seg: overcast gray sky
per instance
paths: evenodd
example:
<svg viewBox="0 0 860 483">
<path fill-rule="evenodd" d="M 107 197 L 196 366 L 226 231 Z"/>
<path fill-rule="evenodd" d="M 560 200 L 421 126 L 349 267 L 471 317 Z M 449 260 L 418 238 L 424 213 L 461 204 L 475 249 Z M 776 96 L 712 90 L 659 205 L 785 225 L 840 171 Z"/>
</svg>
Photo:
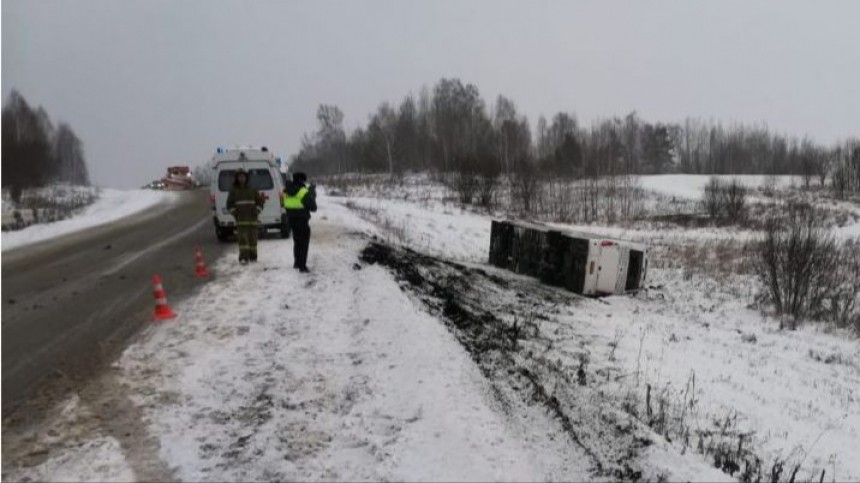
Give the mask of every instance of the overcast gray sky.
<svg viewBox="0 0 860 483">
<path fill-rule="evenodd" d="M 649 121 L 679 121 L 689 115 L 725 121 L 765 122 L 773 129 L 830 143 L 860 132 L 860 1 L 693 1 L 651 2 L 348 1 L 96 0 L 2 0 L 2 89 L 4 98 L 15 87 L 33 104 L 42 104 L 54 118 L 69 122 L 84 141 L 93 179 L 102 186 L 135 187 L 161 175 L 167 165 L 204 163 L 218 145 L 266 144 L 285 157 L 296 152 L 302 133 L 314 130 L 316 105 L 335 102 L 345 112 L 347 128 L 356 127 L 383 100 L 397 101 L 444 76 L 477 84 L 488 103 L 501 93 L 511 97 L 534 125 L 538 115 L 573 110 L 582 123 L 635 110 Z"/>
</svg>

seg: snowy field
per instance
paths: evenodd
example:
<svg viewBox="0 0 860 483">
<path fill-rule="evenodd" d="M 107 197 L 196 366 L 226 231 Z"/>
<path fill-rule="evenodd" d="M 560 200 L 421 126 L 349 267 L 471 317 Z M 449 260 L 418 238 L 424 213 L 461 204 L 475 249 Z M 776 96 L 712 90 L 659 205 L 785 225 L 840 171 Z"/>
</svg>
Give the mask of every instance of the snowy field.
<svg viewBox="0 0 860 483">
<path fill-rule="evenodd" d="M 177 479 L 187 481 L 286 480 L 547 481 L 615 480 L 594 468 L 595 454 L 628 454 L 626 479 L 715 481 L 739 479 L 744 468 L 732 471 L 734 478 L 714 468 L 728 446 L 759 460 L 763 474 L 780 467 L 782 482 L 797 468 L 796 481 L 859 481 L 860 472 L 860 342 L 854 334 L 818 325 L 804 325 L 795 331 L 783 331 L 755 306 L 755 281 L 742 273 L 709 271 L 708 266 L 723 263 L 714 247 L 736 250 L 740 233 L 721 228 L 653 230 L 587 226 L 577 228 L 649 241 L 655 249 L 647 289 L 638 295 L 588 299 L 565 293 L 542 298 L 549 291 L 534 280 L 486 267 L 491 216 L 446 202 L 444 196 L 405 193 L 399 200 L 322 196 L 313 227 L 309 277 L 292 270 L 291 242 L 263 240 L 260 264 L 240 268 L 233 252 L 213 264 L 217 277 L 175 308 L 178 320 L 151 325 L 112 368 L 108 385 L 98 385 L 98 396 L 74 397 L 56 416 L 51 430 L 33 436 L 46 455 L 35 463 L 4 470 L 4 479 L 77 480 Z M 582 386 L 559 387 L 559 381 L 543 380 L 560 405 L 583 417 L 573 428 L 579 442 L 544 405 L 501 397 L 506 387 L 468 353 L 448 324 L 426 306 L 416 289 L 422 281 L 404 282 L 380 265 L 369 265 L 358 260 L 370 237 L 442 259 L 438 276 L 455 278 L 468 271 L 476 305 L 505 321 L 534 319 L 534 332 L 513 357 L 551 369 L 548 374 L 582 374 Z M 135 409 L 117 424 L 105 423 L 113 414 L 96 415 L 104 397 L 120 397 Z M 696 267 L 663 257 L 688 249 Z M 142 428 L 133 445 L 124 434 L 124 427 Z M 663 180 L 651 186 L 667 195 Z M 622 417 L 609 424 L 608 413 Z M 75 434 L 64 440 L 50 434 Z"/>
<path fill-rule="evenodd" d="M 36 243 L 119 220 L 143 211 L 160 203 L 167 202 L 175 199 L 176 193 L 148 190 L 124 190 L 102 189 L 97 201 L 87 207 L 80 214 L 68 219 L 52 223 L 33 225 L 18 231 L 4 232 L 0 236 L 3 251 L 22 246 Z"/>
<path fill-rule="evenodd" d="M 646 384 L 663 393 L 665 400 L 680 401 L 691 380 L 697 381 L 696 416 L 688 415 L 700 429 L 730 417 L 736 433 L 747 434 L 763 461 L 782 461 L 787 469 L 801 464 L 798 478 L 816 479 L 824 469 L 828 480 L 849 481 L 860 479 L 860 462 L 853 456 L 860 448 L 860 341 L 851 333 L 808 325 L 795 332 L 778 330 L 778 322 L 762 315 L 754 306 L 756 282 L 750 276 L 728 275 L 728 280 L 714 280 L 714 274 L 681 268 L 682 262 L 657 260 L 649 284 L 654 288 L 637 297 L 613 297 L 585 304 L 590 308 L 573 312 L 560 327 L 568 340 L 587 338 L 594 369 L 612 360 L 603 371 L 625 382 L 634 371 L 646 378 L 635 387 L 609 379 L 606 386 L 622 404 L 631 391 L 642 393 Z M 470 263 L 485 263 L 492 218 L 448 204 L 359 197 L 336 200 L 386 229 L 386 239 L 428 253 Z M 555 224 L 561 227 L 647 242 L 661 252 L 683 248 L 707 257 L 716 255 L 712 248 L 725 246 L 730 252 L 757 232 L 733 228 L 647 229 L 635 227 Z M 662 195 L 697 197 L 708 176 L 644 176 L 641 185 Z M 837 237 L 846 239 L 860 236 L 857 223 L 831 230 Z M 767 181 L 765 177 L 739 177 L 746 186 L 758 188 Z M 783 176 L 776 185 L 791 186 L 797 181 Z M 848 204 L 847 209 L 857 210 L 858 206 Z"/>
<path fill-rule="evenodd" d="M 700 175 L 687 175 L 683 174 L 669 175 L 648 175 L 638 177 L 640 186 L 645 189 L 669 196 L 692 199 L 701 199 L 704 188 L 712 176 Z M 800 186 L 803 181 L 800 176 L 781 175 L 772 176 L 762 175 L 721 175 L 716 177 L 724 181 L 737 180 L 747 187 L 753 189 L 768 187 L 777 189 Z"/>
</svg>

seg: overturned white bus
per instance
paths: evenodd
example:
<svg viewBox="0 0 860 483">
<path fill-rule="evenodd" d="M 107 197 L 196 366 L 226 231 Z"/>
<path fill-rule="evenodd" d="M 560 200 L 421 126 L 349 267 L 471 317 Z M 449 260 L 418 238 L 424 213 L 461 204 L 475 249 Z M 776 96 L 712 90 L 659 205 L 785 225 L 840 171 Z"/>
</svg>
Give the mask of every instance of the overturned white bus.
<svg viewBox="0 0 860 483">
<path fill-rule="evenodd" d="M 582 295 L 598 295 L 619 294 L 636 291 L 644 285 L 648 266 L 647 247 L 643 244 L 591 234 L 559 229 L 539 224 L 511 221 L 493 221 L 491 235 L 489 260 L 492 265 L 519 273 L 538 277 L 543 283 L 563 287 Z"/>
</svg>

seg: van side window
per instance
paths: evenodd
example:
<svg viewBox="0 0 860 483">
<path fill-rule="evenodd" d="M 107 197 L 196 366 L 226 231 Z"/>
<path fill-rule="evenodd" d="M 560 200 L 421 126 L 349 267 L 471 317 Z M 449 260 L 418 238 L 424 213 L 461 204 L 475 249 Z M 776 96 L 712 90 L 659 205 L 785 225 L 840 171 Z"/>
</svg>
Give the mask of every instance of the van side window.
<svg viewBox="0 0 860 483">
<path fill-rule="evenodd" d="M 253 169 L 248 170 L 249 186 L 261 191 L 274 189 L 274 184 L 272 176 L 268 169 Z M 218 183 L 218 189 L 223 192 L 230 191 L 234 182 L 236 170 L 223 170 L 219 172 Z"/>
</svg>

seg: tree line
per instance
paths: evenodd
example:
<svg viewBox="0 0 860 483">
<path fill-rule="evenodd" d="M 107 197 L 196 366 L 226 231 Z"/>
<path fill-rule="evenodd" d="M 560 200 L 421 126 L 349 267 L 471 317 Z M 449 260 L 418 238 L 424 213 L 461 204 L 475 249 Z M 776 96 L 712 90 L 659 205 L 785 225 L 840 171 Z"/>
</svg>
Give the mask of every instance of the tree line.
<svg viewBox="0 0 860 483">
<path fill-rule="evenodd" d="M 689 118 L 680 123 L 655 123 L 644 120 L 636 113 L 594 121 L 589 126 L 581 125 L 573 113 L 558 112 L 549 119 L 540 116 L 533 130 L 527 117 L 519 112 L 513 100 L 501 94 L 489 107 L 475 85 L 444 77 L 431 89 L 423 87 L 417 96 L 407 95 L 397 106 L 385 101 L 370 115 L 366 124 L 347 133 L 343 124 L 344 114 L 336 105 L 321 105 L 317 112 L 318 128 L 304 136 L 300 150 L 293 158 L 293 167 L 320 175 L 353 172 L 385 172 L 395 175 L 407 171 L 471 174 L 481 177 L 536 175 L 582 179 L 613 175 L 681 173 L 700 174 L 801 174 L 807 187 L 815 180 L 823 184 L 830 177 L 835 191 L 860 191 L 860 139 L 851 139 L 836 146 L 823 146 L 806 137 L 798 138 L 770 131 L 766 125 L 735 124 L 726 126 L 718 122 Z"/>
<path fill-rule="evenodd" d="M 44 186 L 49 183 L 62 182 L 77 185 L 88 186 L 90 181 L 82 142 L 67 123 L 59 122 L 56 126 L 42 106 L 32 108 L 19 92 L 13 90 L 4 104 L 2 111 L 2 187 L 9 190 L 14 201 L 18 202 L 24 189 Z"/>
</svg>

